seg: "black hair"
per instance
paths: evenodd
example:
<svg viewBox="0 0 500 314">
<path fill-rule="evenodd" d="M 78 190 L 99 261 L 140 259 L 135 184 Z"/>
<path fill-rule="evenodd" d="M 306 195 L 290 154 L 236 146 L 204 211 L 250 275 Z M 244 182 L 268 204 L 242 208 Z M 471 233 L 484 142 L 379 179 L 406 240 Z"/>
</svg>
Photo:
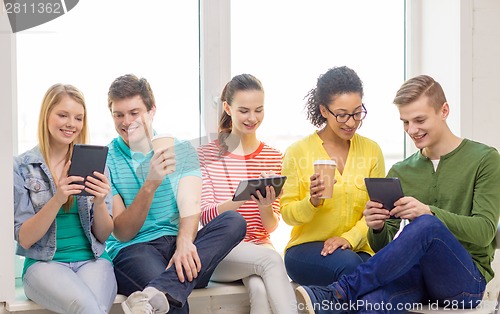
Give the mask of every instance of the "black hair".
<svg viewBox="0 0 500 314">
<path fill-rule="evenodd" d="M 363 96 L 363 84 L 359 77 L 355 71 L 345 66 L 331 68 L 325 73 L 319 76 L 316 87 L 309 91 L 305 98 L 307 98 L 306 108 L 307 112 L 307 117 L 313 125 L 319 128 L 326 123 L 326 118 L 323 117 L 320 111 L 320 106 L 328 106 L 333 101 L 336 96 L 349 93 L 359 93 L 362 98 Z"/>
</svg>

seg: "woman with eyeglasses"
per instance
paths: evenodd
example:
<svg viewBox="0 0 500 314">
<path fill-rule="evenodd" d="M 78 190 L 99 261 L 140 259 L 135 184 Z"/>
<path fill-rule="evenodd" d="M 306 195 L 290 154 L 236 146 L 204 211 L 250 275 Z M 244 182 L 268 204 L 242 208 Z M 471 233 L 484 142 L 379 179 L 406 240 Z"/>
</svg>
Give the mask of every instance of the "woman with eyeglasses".
<svg viewBox="0 0 500 314">
<path fill-rule="evenodd" d="M 336 280 L 343 274 L 348 274 L 374 254 L 367 241 L 367 226 L 362 213 L 369 198 L 364 183 L 364 177 L 385 177 L 384 159 L 380 148 L 377 143 L 356 133 L 367 113 L 363 102 L 363 84 L 356 72 L 346 66 L 332 68 L 318 78 L 316 87 L 308 93 L 306 106 L 308 119 L 319 130 L 292 144 L 286 151 L 283 162 L 282 175 L 288 176 L 281 199 L 281 213 L 284 221 L 293 227 L 285 254 L 285 265 L 290 279 L 302 285 L 327 285 Z M 313 165 L 314 161 L 329 159 L 336 161 L 335 181 L 332 198 L 321 199 L 325 188 L 324 182 L 320 181 Z"/>
</svg>

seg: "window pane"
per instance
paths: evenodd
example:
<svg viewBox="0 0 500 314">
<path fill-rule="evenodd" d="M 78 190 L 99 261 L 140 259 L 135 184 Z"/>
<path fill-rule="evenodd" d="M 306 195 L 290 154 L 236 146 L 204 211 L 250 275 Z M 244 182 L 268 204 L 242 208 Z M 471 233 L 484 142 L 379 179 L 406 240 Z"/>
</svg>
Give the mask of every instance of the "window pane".
<svg viewBox="0 0 500 314">
<path fill-rule="evenodd" d="M 387 170 L 395 162 L 404 158 L 404 134 L 397 109 L 392 103 L 392 99 L 404 79 L 404 1 L 385 0 L 381 1 L 362 0 L 348 1 L 314 0 L 293 1 L 233 0 L 231 4 L 231 74 L 250 73 L 262 80 L 266 94 L 266 117 L 258 133 L 259 138 L 284 152 L 288 145 L 314 131 L 314 127 L 307 120 L 304 108 L 306 93 L 315 86 L 318 76 L 332 67 L 345 65 L 355 70 L 364 83 L 364 100 L 368 113 L 359 133 L 378 142 L 385 156 Z M 289 238 L 280 226 L 279 234 L 274 235 L 276 248 L 281 249 Z"/>
<path fill-rule="evenodd" d="M 160 132 L 171 132 L 182 138 L 192 139 L 199 137 L 199 97 L 198 0 L 180 1 L 152 1 L 109 0 L 105 1 L 80 1 L 76 7 L 59 18 L 37 27 L 17 34 L 18 72 L 19 153 L 35 145 L 39 110 L 44 93 L 53 84 L 59 82 L 73 84 L 83 92 L 87 101 L 91 143 L 107 144 L 116 136 L 111 117 L 107 108 L 107 91 L 112 81 L 123 74 L 132 73 L 147 78 L 154 90 L 157 106 L 155 129 Z"/>
<path fill-rule="evenodd" d="M 364 100 L 369 113 L 359 133 L 369 137 L 378 142 L 388 160 L 388 166 L 403 156 L 403 134 L 396 107 L 391 102 L 404 77 L 404 2 L 389 0 L 381 1 L 333 1 L 329 0 L 275 1 L 256 0 L 252 1 L 235 0 L 231 2 L 231 42 L 232 74 L 249 73 L 256 75 L 263 83 L 266 93 L 266 120 L 261 126 L 259 135 L 270 143 L 283 149 L 293 142 L 315 130 L 306 119 L 304 95 L 315 86 L 318 76 L 331 67 L 346 65 L 354 69 L 364 82 L 365 95 Z"/>
<path fill-rule="evenodd" d="M 54 83 L 66 83 L 74 85 L 84 93 L 86 99 L 90 132 L 90 143 L 107 145 L 117 135 L 107 106 L 107 91 L 112 81 L 119 76 L 129 73 L 144 77 L 149 81 L 154 91 L 157 107 L 154 126 L 156 131 L 174 133 L 178 138 L 190 139 L 199 138 L 199 57 L 198 0 L 168 1 L 107 0 L 103 1 L 80 1 L 76 7 L 59 18 L 37 27 L 17 34 L 18 122 L 18 153 L 22 153 L 37 144 L 37 129 L 39 109 L 45 92 Z M 22 270 L 22 258 L 16 257 L 17 262 L 16 275 L 19 276 Z"/>
</svg>

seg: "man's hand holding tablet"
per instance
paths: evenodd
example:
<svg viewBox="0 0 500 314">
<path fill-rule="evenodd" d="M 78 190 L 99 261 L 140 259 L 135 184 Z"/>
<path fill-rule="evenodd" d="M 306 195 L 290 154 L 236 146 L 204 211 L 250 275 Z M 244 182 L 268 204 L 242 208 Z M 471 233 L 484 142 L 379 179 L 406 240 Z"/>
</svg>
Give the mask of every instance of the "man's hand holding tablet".
<svg viewBox="0 0 500 314">
<path fill-rule="evenodd" d="M 370 200 L 366 205 L 364 213 L 365 219 L 369 227 L 378 230 L 383 228 L 386 219 L 395 218 L 388 213 L 395 207 L 394 203 L 404 196 L 404 194 L 400 182 L 398 178 L 365 178 L 365 183 L 369 196 Z"/>
</svg>

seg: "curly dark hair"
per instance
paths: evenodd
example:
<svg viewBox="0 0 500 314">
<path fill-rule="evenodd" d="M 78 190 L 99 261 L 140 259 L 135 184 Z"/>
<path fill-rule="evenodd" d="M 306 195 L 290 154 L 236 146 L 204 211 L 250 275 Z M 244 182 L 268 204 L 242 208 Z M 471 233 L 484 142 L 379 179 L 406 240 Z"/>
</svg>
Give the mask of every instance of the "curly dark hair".
<svg viewBox="0 0 500 314">
<path fill-rule="evenodd" d="M 328 106 L 334 99 L 337 96 L 348 93 L 359 93 L 362 98 L 363 96 L 363 84 L 359 77 L 355 71 L 345 66 L 331 68 L 325 73 L 319 76 L 316 87 L 309 91 L 307 95 L 303 98 L 307 98 L 306 108 L 307 110 L 307 118 L 312 124 L 318 128 L 325 124 L 327 120 L 321 115 L 320 106 Z"/>
</svg>

